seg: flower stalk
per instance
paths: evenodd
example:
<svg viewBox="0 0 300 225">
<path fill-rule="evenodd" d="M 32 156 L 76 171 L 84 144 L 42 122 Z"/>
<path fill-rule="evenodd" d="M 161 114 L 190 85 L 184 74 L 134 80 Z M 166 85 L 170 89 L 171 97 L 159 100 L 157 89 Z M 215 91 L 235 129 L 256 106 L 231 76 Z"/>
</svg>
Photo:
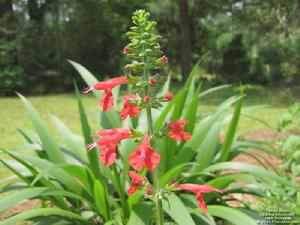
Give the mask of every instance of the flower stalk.
<svg viewBox="0 0 300 225">
<path fill-rule="evenodd" d="M 187 141 L 191 140 L 191 134 L 185 131 L 184 126 L 189 122 L 185 120 L 169 121 L 163 130 L 154 130 L 152 114 L 152 108 L 157 109 L 161 108 L 163 102 L 171 101 L 175 95 L 168 93 L 164 96 L 157 96 L 152 92 L 156 88 L 160 88 L 164 80 L 157 72 L 168 62 L 168 58 L 162 54 L 159 43 L 160 36 L 155 33 L 156 22 L 149 20 L 150 13 L 138 9 L 134 14 L 132 18 L 135 26 L 131 27 L 131 31 L 126 34 L 131 41 L 123 50 L 126 55 L 133 60 L 125 68 L 131 73 L 126 77 L 119 77 L 108 80 L 102 82 L 98 82 L 91 87 L 85 89 L 82 93 L 87 93 L 93 90 L 99 90 L 104 92 L 103 98 L 100 101 L 100 105 L 103 111 L 107 111 L 113 108 L 114 104 L 114 99 L 112 93 L 112 89 L 125 83 L 132 84 L 132 89 L 135 93 L 128 93 L 123 96 L 124 107 L 120 112 L 120 118 L 123 120 L 128 117 L 135 118 L 142 110 L 146 110 L 147 122 L 147 132 L 142 132 L 127 128 L 121 128 L 103 129 L 92 135 L 94 137 L 99 136 L 99 139 L 87 146 L 89 151 L 100 144 L 100 161 L 107 167 L 111 166 L 114 174 L 114 180 L 116 191 L 120 197 L 120 202 L 123 209 L 125 223 L 130 216 L 130 210 L 127 202 L 125 193 L 118 178 L 119 172 L 115 164 L 118 152 L 117 147 L 122 140 L 130 138 L 135 138 L 137 142 L 140 142 L 135 151 L 131 153 L 128 158 L 129 164 L 134 169 L 128 172 L 131 179 L 131 185 L 127 192 L 128 195 L 135 194 L 136 191 L 143 191 L 145 195 L 155 203 L 155 217 L 156 225 L 164 225 L 164 214 L 162 204 L 163 197 L 165 199 L 170 191 L 189 191 L 195 193 L 198 202 L 201 209 L 206 213 L 208 212 L 202 193 L 207 193 L 213 191 L 217 191 L 221 193 L 222 191 L 206 185 L 188 184 L 177 185 L 176 183 L 172 185 L 160 187 L 160 171 L 159 166 L 161 159 L 160 155 L 155 149 L 156 139 L 165 137 L 167 135 L 176 142 Z M 147 176 L 140 174 L 143 169 L 152 174 L 152 184 L 147 178 Z"/>
<path fill-rule="evenodd" d="M 156 224 L 159 225 L 163 225 L 163 218 L 162 199 L 160 187 L 160 183 L 159 166 L 157 166 L 152 173 L 154 190 L 155 196 L 155 201 L 156 209 L 155 207 L 156 215 Z M 147 103 L 146 110 L 147 119 L 148 127 L 148 132 L 150 137 L 151 137 L 150 141 L 151 145 L 155 148 L 155 142 L 153 138 L 152 140 L 152 137 L 154 133 L 152 115 L 151 107 Z M 144 73 L 144 78 L 146 81 L 147 85 L 145 85 L 144 90 L 144 94 L 145 96 L 149 96 L 148 83 L 148 72 L 146 67 L 145 66 Z M 144 61 L 145 63 L 145 58 Z"/>
</svg>

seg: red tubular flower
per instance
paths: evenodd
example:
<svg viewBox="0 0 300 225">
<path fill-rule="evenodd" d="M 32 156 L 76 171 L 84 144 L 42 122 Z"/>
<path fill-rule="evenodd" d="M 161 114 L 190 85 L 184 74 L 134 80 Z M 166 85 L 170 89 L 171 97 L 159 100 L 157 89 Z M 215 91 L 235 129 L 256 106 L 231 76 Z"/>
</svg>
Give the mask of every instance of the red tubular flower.
<svg viewBox="0 0 300 225">
<path fill-rule="evenodd" d="M 173 93 L 167 93 L 165 96 L 166 99 L 170 101 L 171 100 L 172 100 L 174 96 Z"/>
<path fill-rule="evenodd" d="M 151 171 L 156 168 L 160 161 L 160 157 L 158 153 L 154 151 L 154 149 L 150 146 L 149 145 L 149 138 L 147 134 L 146 134 L 143 139 L 142 143 L 136 149 L 136 151 L 130 154 L 129 159 L 130 165 L 135 169 L 139 171 L 144 167 L 148 170 Z"/>
<path fill-rule="evenodd" d="M 144 182 L 144 178 L 140 175 L 136 173 L 133 171 L 129 171 L 129 175 L 132 179 L 131 187 L 130 187 L 128 191 L 127 190 L 128 195 L 131 195 L 135 193 L 138 186 L 143 185 L 145 181 Z"/>
<path fill-rule="evenodd" d="M 123 51 L 126 55 L 129 51 L 129 48 L 128 47 L 124 47 Z"/>
<path fill-rule="evenodd" d="M 101 82 L 97 82 L 93 87 L 90 87 L 86 88 L 81 92 L 85 94 L 95 89 L 96 90 L 103 90 L 104 92 L 102 99 L 100 100 L 100 104 L 103 110 L 103 111 L 107 111 L 113 107 L 114 103 L 114 101 L 112 91 L 113 88 L 122 84 L 126 83 L 129 80 L 125 77 L 118 77 L 105 81 Z"/>
<path fill-rule="evenodd" d="M 168 58 L 165 56 L 164 56 L 160 58 L 161 61 L 165 63 L 168 63 Z"/>
<path fill-rule="evenodd" d="M 151 100 L 150 96 L 145 96 L 144 98 L 144 102 L 147 103 L 149 103 Z"/>
<path fill-rule="evenodd" d="M 109 166 L 113 164 L 115 162 L 116 156 L 116 146 L 121 140 L 132 137 L 131 136 L 131 132 L 129 129 L 123 128 L 116 128 L 112 129 L 107 129 L 101 130 L 96 133 L 96 135 L 103 136 L 103 137 L 99 139 L 95 142 L 87 145 L 87 147 L 89 151 L 93 149 L 95 146 L 100 145 L 100 160 L 105 166 Z"/>
<path fill-rule="evenodd" d="M 124 104 L 123 108 L 120 113 L 120 118 L 124 120 L 125 119 L 126 119 L 128 115 L 132 118 L 134 118 L 141 112 L 140 108 L 139 108 L 135 105 L 129 102 L 130 99 L 136 99 L 137 97 L 137 96 L 133 94 L 130 94 L 123 96 Z"/>
<path fill-rule="evenodd" d="M 97 132 L 96 134 L 100 136 L 108 136 L 112 135 L 119 134 L 123 135 L 124 138 L 127 138 L 131 136 L 131 131 L 129 129 L 125 128 L 114 128 L 112 129 L 103 129 Z"/>
<path fill-rule="evenodd" d="M 170 126 L 172 130 L 168 132 L 169 137 L 177 141 L 188 140 L 191 138 L 191 134 L 189 132 L 185 132 L 183 129 L 184 125 L 188 124 L 187 123 L 187 121 L 183 120 L 180 120 L 176 121 L 170 122 L 169 126 Z"/>
<path fill-rule="evenodd" d="M 220 190 L 213 187 L 214 186 L 206 185 L 192 184 L 186 183 L 188 184 L 182 184 L 178 186 L 179 191 L 180 190 L 184 190 L 192 192 L 196 194 L 196 198 L 200 208 L 206 213 L 208 213 L 207 206 L 204 200 L 203 194 L 201 193 L 208 193 L 214 191 L 216 191 L 220 193 L 223 193 L 223 190 Z"/>
</svg>

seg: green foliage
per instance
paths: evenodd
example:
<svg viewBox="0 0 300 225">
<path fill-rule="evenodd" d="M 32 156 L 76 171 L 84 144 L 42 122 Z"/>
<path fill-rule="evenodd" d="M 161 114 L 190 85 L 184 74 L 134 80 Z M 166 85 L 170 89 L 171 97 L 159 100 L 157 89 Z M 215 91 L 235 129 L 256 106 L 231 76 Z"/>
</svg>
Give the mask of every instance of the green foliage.
<svg viewBox="0 0 300 225">
<path fill-rule="evenodd" d="M 224 79 L 230 83 L 235 82 L 239 82 L 246 83 L 251 82 L 250 72 L 249 70 L 250 64 L 250 60 L 248 59 L 247 52 L 246 48 L 243 42 L 243 35 L 241 34 L 237 34 L 228 45 L 226 49 L 223 54 L 223 64 L 221 70 Z"/>
<path fill-rule="evenodd" d="M 24 74 L 23 76 L 24 70 L 20 67 L 16 67 L 8 68 L 6 65 L 6 68 L 0 72 L 0 80 L 1 78 L 0 88 L 3 90 L 5 90 L 4 94 L 12 94 L 15 90 L 20 88 L 21 86 L 22 88 L 24 77 L 23 79 Z"/>
<path fill-rule="evenodd" d="M 243 201 L 240 209 L 232 209 L 229 204 L 233 193 L 248 194 L 264 198 L 268 197 L 267 191 L 272 192 L 278 189 L 271 186 L 274 182 L 295 192 L 300 190 L 298 186 L 284 177 L 263 168 L 244 163 L 230 162 L 233 158 L 242 153 L 246 153 L 260 163 L 264 160 L 246 151 L 250 148 L 254 147 L 264 152 L 273 153 L 264 143 L 239 140 L 236 132 L 241 113 L 258 108 L 258 106 L 242 109 L 244 87 L 239 88 L 241 93 L 230 97 L 220 104 L 214 112 L 204 116 L 198 113 L 199 101 L 205 96 L 224 87 L 214 88 L 201 93 L 202 83 L 198 84 L 196 80 L 200 62 L 196 64 L 181 90 L 169 101 L 160 93 L 167 93 L 170 86 L 169 77 L 161 92 L 157 88 L 158 96 L 149 93 L 152 89 L 148 78 L 168 60 L 166 56 L 161 57 L 159 39 L 154 30 L 156 23 L 149 21 L 149 13 L 143 10 L 134 12 L 133 21 L 135 25 L 128 34 L 130 43 L 124 50 L 134 61 L 126 67 L 135 75 L 140 71 L 144 76 L 140 79 L 129 74 L 127 79 L 131 89 L 136 91 L 143 86 L 142 98 L 151 94 L 151 101 L 142 101 L 139 95 L 133 103 L 142 109 L 146 109 L 139 118 L 121 120 L 116 111 L 97 114 L 99 126 L 106 129 L 120 127 L 135 127 L 139 130 L 148 130 L 151 145 L 160 153 L 161 168 L 156 167 L 151 176 L 143 171 L 147 185 L 153 184 L 153 194 L 144 195 L 145 190 L 139 188 L 137 182 L 137 192 L 127 197 L 126 192 L 130 183 L 134 186 L 135 181 L 131 181 L 127 174 L 129 170 L 128 156 L 138 144 L 137 133 L 132 130 L 132 139 L 123 141 L 118 150 L 119 156 L 113 165 L 106 167 L 98 161 L 99 157 L 98 145 L 91 145 L 97 149 L 88 153 L 84 146 L 93 142 L 91 127 L 76 84 L 75 88 L 83 137 L 73 135 L 68 127 L 57 118 L 51 117 L 54 124 L 57 128 L 63 143 L 59 143 L 55 140 L 35 108 L 24 96 L 19 95 L 34 126 L 35 132 L 22 129 L 19 130 L 28 143 L 22 151 L 1 149 L 0 152 L 12 159 L 0 158 L 1 164 L 13 173 L 18 179 L 9 179 L 4 182 L 1 192 L 7 194 L 0 202 L 0 213 L 21 202 L 32 199 L 41 199 L 43 207 L 18 214 L 4 220 L 1 224 L 11 224 L 24 220 L 31 220 L 38 223 L 50 216 L 62 218 L 75 224 L 155 224 L 161 224 L 165 221 L 178 224 L 197 224 L 200 220 L 212 225 L 224 219 L 236 224 L 241 220 L 248 224 L 254 224 L 257 214 Z M 205 202 L 210 205 L 208 215 L 199 210 L 194 195 L 179 192 L 178 184 L 184 183 L 211 184 L 225 192 L 205 193 Z M 187 130 L 191 133 L 191 139 L 180 143 L 166 136 L 167 123 L 171 120 L 180 120 L 190 120 Z M 93 74 L 76 62 L 70 61 L 86 83 L 90 86 L 98 81 Z M 30 16 L 39 26 L 43 19 L 43 7 L 46 3 L 39 6 L 30 1 Z M 108 85 L 105 90 L 105 97 L 113 94 L 116 99 L 119 95 L 119 88 L 115 88 L 112 94 Z M 221 142 L 220 135 L 224 125 L 228 125 L 225 141 Z M 223 170 L 237 170 L 242 172 L 224 175 Z M 290 200 L 290 193 L 286 194 L 282 191 L 280 193 L 285 199 Z M 154 83 L 161 83 L 165 80 L 158 77 Z M 115 104 L 117 110 L 121 108 L 117 100 Z M 157 210 L 155 214 L 151 209 L 155 205 Z M 95 92 L 95 96 L 98 101 L 100 96 Z M 162 108 L 162 113 L 153 110 Z M 147 115 L 148 126 L 144 122 Z M 229 110 L 234 106 L 235 111 Z M 159 181 L 159 174 L 163 178 Z M 152 118 L 152 109 L 155 114 Z"/>
<path fill-rule="evenodd" d="M 289 108 L 288 112 L 282 115 L 277 124 L 277 130 L 281 132 L 285 132 L 287 136 L 283 138 L 277 140 L 276 145 L 274 148 L 279 152 L 282 163 L 279 168 L 279 173 L 286 177 L 290 183 L 295 186 L 292 186 L 278 182 L 274 179 L 273 186 L 277 189 L 271 190 L 266 190 L 267 195 L 272 199 L 275 200 L 275 204 L 269 200 L 264 201 L 261 207 L 270 206 L 280 208 L 284 207 L 287 208 L 295 208 L 294 213 L 299 219 L 300 213 L 299 208 L 300 206 L 298 198 L 300 192 L 299 191 L 300 186 L 297 180 L 300 174 L 300 141 L 299 130 L 300 126 L 299 120 L 300 110 L 299 103 L 295 103 Z"/>
<path fill-rule="evenodd" d="M 1 94 L 13 94 L 15 90 L 24 92 L 37 94 L 62 91 L 70 91 L 73 87 L 73 79 L 80 83 L 71 67 L 66 62 L 66 58 L 81 62 L 89 68 L 99 78 L 116 75 L 122 72 L 122 66 L 127 63 L 122 52 L 125 42 L 123 34 L 129 26 L 127 19 L 132 11 L 138 8 L 147 8 L 157 19 L 160 24 L 157 29 L 166 35 L 160 41 L 170 59 L 172 73 L 172 79 L 180 79 L 180 58 L 183 50 L 178 47 L 180 42 L 180 6 L 178 2 L 167 0 L 162 1 L 120 0 L 106 1 L 102 0 L 80 1 L 67 0 L 61 1 L 44 1 L 32 0 L 30 1 L 9 1 L 11 5 L 11 11 L 6 12 L 4 6 L 0 16 L 0 60 Z M 215 77 L 215 83 L 237 82 L 243 82 L 267 84 L 278 84 L 282 82 L 290 85 L 299 82 L 300 43 L 299 30 L 299 20 L 297 14 L 299 3 L 295 0 L 291 0 L 289 4 L 285 2 L 261 1 L 256 3 L 235 1 L 218 1 L 216 2 L 205 1 L 198 5 L 196 1 L 188 1 L 189 23 L 191 27 L 191 38 L 193 62 L 202 61 L 200 75 L 204 77 Z M 48 82 L 43 82 L 46 78 Z"/>
<path fill-rule="evenodd" d="M 35 143 L 36 150 L 29 149 L 22 153 L 15 150 L 1 152 L 10 155 L 17 163 L 13 163 L 9 160 L 1 159 L 2 164 L 18 176 L 18 180 L 3 183 L 1 191 L 10 195 L 0 201 L 3 211 L 23 200 L 36 198 L 51 202 L 57 208 L 47 208 L 37 209 L 12 216 L 1 224 L 9 224 L 23 220 L 33 220 L 37 222 L 42 219 L 42 215 L 52 215 L 75 224 L 79 223 L 92 224 L 106 223 L 111 224 L 150 224 L 154 217 L 149 208 L 153 203 L 146 199 L 145 204 L 139 201 L 141 193 L 137 193 L 129 198 L 124 194 L 130 182 L 126 175 L 129 168 L 116 163 L 116 168 L 104 168 L 98 161 L 97 151 L 91 152 L 87 155 L 84 144 L 89 142 L 89 127 L 84 108 L 78 95 L 79 110 L 84 137 L 79 139 L 67 131 L 68 127 L 56 118 L 52 120 L 63 134 L 63 143 L 58 143 L 50 137 L 41 120 L 36 116 L 37 112 L 26 99 L 22 97 L 27 110 L 36 128 L 36 132 L 22 132 L 30 144 Z M 230 208 L 224 197 L 232 191 L 240 193 L 257 194 L 246 186 L 235 190 L 236 181 L 242 179 L 245 183 L 253 186 L 256 190 L 260 190 L 261 185 L 271 185 L 274 179 L 281 184 L 285 184 L 293 187 L 287 180 L 261 168 L 244 164 L 234 164 L 228 162 L 241 150 L 252 146 L 251 142 L 242 145 L 236 140 L 235 129 L 240 112 L 241 102 L 241 96 L 235 96 L 227 100 L 213 113 L 195 123 L 192 140 L 181 146 L 177 143 L 168 146 L 168 151 L 173 151 L 173 157 L 169 154 L 162 155 L 162 164 L 168 161 L 168 165 L 162 172 L 162 185 L 168 185 L 171 180 L 175 179 L 186 182 L 197 182 L 211 184 L 219 188 L 228 189 L 223 196 L 211 194 L 207 200 L 209 207 L 209 211 L 213 217 L 206 216 L 196 209 L 197 205 L 193 196 L 186 194 L 177 193 L 179 197 L 171 194 L 162 205 L 170 221 L 174 221 L 178 224 L 184 224 L 188 221 L 217 221 L 221 218 L 234 222 L 241 218 L 249 222 L 254 220 L 248 215 Z M 182 102 L 183 106 L 193 105 L 193 109 L 199 107 L 199 100 L 195 106 L 193 100 L 189 101 L 188 96 L 199 96 L 199 92 L 192 88 L 196 84 L 191 78 L 185 86 L 189 93 L 181 97 L 182 92 L 178 93 L 171 102 L 166 103 L 165 111 L 155 119 L 154 124 L 158 121 L 164 123 L 172 114 L 180 119 L 187 115 L 184 110 L 177 110 L 178 101 Z M 220 129 L 216 129 L 221 121 L 225 124 L 227 116 L 233 116 L 229 126 L 227 141 L 222 145 L 219 140 Z M 214 176 L 214 172 L 224 169 L 235 169 L 243 171 L 236 174 Z M 81 76 L 87 81 L 94 78 L 92 74 L 80 67 Z M 135 143 L 129 145 L 125 144 L 121 146 L 123 154 L 134 149 Z M 170 140 L 164 138 L 158 148 L 162 150 Z M 218 88 L 200 93 L 203 98 Z M 230 105 L 237 103 L 235 113 L 229 111 Z M 50 143 L 60 149 L 58 154 L 53 151 L 57 148 L 48 147 Z M 129 203 L 130 214 L 126 214 L 124 210 Z M 221 153 L 224 164 L 217 164 Z M 194 161 L 195 157 L 200 160 L 201 168 Z M 207 158 L 205 165 L 201 163 L 201 158 Z M 212 139 L 218 145 L 211 145 L 211 141 L 205 139 Z M 18 169 L 20 164 L 24 165 L 23 170 Z M 188 110 L 198 115 L 197 110 Z M 57 161 L 58 156 L 64 159 Z M 15 190 L 19 190 L 15 194 L 11 192 Z M 200 149 L 210 149 L 205 152 Z M 78 68 L 79 64 L 72 63 Z M 102 120 L 109 120 L 105 116 Z M 143 124 L 143 119 L 138 122 Z M 36 139 L 36 133 L 40 138 Z M 262 149 L 267 147 L 261 145 Z M 125 202 L 119 200 L 124 198 Z M 72 143 L 77 143 L 75 147 Z M 265 195 L 262 191 L 260 195 Z M 230 213 L 230 217 L 225 213 Z M 184 156 L 189 153 L 188 157 Z"/>
</svg>

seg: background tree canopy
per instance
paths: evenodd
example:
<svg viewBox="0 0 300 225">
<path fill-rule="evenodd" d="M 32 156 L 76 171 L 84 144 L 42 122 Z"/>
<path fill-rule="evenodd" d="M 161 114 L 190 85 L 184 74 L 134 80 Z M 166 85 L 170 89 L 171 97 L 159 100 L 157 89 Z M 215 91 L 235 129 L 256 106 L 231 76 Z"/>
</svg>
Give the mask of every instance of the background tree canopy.
<svg viewBox="0 0 300 225">
<path fill-rule="evenodd" d="M 0 0 L 0 94 L 12 94 L 15 90 L 35 94 L 54 92 L 65 92 L 71 90 L 73 86 L 73 79 L 77 79 L 75 72 L 67 62 L 68 58 L 79 62 L 88 68 L 101 79 L 113 76 L 120 75 L 126 62 L 122 50 L 126 42 L 124 34 L 128 28 L 130 15 L 137 9 L 144 8 L 150 11 L 159 25 L 158 29 L 164 36 L 162 47 L 166 52 L 170 60 L 172 74 L 174 78 L 181 77 L 185 80 L 193 64 L 199 61 L 201 66 L 200 76 L 214 77 L 213 83 L 234 82 L 269 84 L 299 84 L 300 60 L 300 20 L 299 16 L 300 4 L 299 0 L 217 0 L 213 1 L 207 0 L 90 0 L 83 1 L 74 0 Z"/>
</svg>

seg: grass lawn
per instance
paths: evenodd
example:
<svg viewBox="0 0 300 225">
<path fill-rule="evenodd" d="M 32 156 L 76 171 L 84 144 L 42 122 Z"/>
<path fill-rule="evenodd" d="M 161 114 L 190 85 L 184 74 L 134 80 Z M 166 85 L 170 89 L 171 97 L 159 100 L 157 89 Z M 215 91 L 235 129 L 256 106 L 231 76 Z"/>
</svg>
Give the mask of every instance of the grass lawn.
<svg viewBox="0 0 300 225">
<path fill-rule="evenodd" d="M 30 101 L 38 110 L 48 126 L 50 130 L 54 133 L 56 138 L 60 138 L 59 137 L 54 127 L 49 115 L 54 115 L 61 119 L 74 133 L 80 134 L 80 125 L 76 100 L 74 94 L 63 94 L 59 95 L 54 95 L 29 97 Z M 17 128 L 26 128 L 33 129 L 31 122 L 27 115 L 22 103 L 20 99 L 16 97 L 2 97 L 0 100 L 0 116 L 1 120 L 0 127 L 0 132 L 1 136 L 0 141 L 0 147 L 7 149 L 15 148 L 21 145 L 24 141 L 20 134 L 18 133 Z M 246 96 L 245 105 L 247 106 L 261 104 L 268 104 L 270 107 L 258 110 L 247 114 L 257 117 L 266 122 L 275 128 L 277 119 L 286 111 L 292 94 L 286 90 L 277 90 L 265 91 L 253 91 Z M 214 94 L 208 95 L 202 99 L 202 104 L 199 109 L 202 112 L 209 112 L 214 110 L 214 108 L 226 98 L 234 94 L 231 88 Z M 239 126 L 239 133 L 242 134 L 252 131 L 267 129 L 265 126 L 246 117 L 242 117 Z M 86 107 L 87 112 L 90 113 L 99 110 L 99 106 L 92 94 L 87 96 L 83 96 L 83 101 Z M 90 121 L 93 127 L 97 128 L 97 122 L 90 117 Z"/>
</svg>

